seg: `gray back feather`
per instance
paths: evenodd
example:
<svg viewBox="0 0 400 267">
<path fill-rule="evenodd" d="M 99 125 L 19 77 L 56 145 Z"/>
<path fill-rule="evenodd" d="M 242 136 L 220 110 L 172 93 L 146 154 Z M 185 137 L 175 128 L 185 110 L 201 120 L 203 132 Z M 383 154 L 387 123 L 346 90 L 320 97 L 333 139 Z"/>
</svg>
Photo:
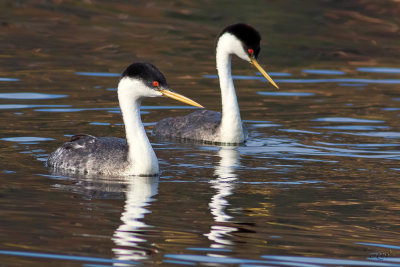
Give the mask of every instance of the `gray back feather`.
<svg viewBox="0 0 400 267">
<path fill-rule="evenodd" d="M 74 135 L 70 141 L 65 143 L 51 154 L 47 162 L 48 166 L 54 169 L 54 170 L 63 169 L 78 173 L 89 173 L 106 174 L 111 175 L 115 172 L 119 172 L 127 166 L 127 155 L 128 147 L 125 139 L 110 137 L 103 137 L 99 138 L 89 135 Z"/>
<path fill-rule="evenodd" d="M 221 121 L 221 113 L 213 111 L 205 110 L 199 110 L 185 116 L 171 117 L 166 118 L 157 123 L 153 130 L 153 134 L 158 137 L 164 137 L 176 139 L 203 140 L 213 142 L 219 135 L 219 128 Z"/>
</svg>

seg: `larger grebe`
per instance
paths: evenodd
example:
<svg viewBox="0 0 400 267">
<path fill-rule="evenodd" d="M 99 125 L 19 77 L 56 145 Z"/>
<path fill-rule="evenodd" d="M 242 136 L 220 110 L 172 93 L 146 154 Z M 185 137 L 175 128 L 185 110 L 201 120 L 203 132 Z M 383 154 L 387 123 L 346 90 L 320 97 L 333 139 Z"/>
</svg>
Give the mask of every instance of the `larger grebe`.
<svg viewBox="0 0 400 267">
<path fill-rule="evenodd" d="M 277 88 L 276 84 L 258 63 L 256 59 L 260 50 L 260 35 L 255 29 L 248 25 L 240 23 L 226 27 L 219 35 L 217 39 L 216 52 L 216 62 L 220 84 L 222 104 L 222 113 L 213 111 L 206 110 L 196 111 L 186 116 L 174 117 L 170 117 L 162 120 L 154 127 L 153 132 L 154 136 L 178 139 L 194 140 L 211 143 L 234 144 L 243 143 L 247 137 L 247 132 L 242 123 L 236 94 L 231 73 L 231 56 L 234 54 L 256 67 L 263 75 L 268 80 Z"/>
<path fill-rule="evenodd" d="M 83 174 L 99 174 L 109 176 L 138 175 L 150 176 L 159 174 L 159 167 L 157 158 L 146 134 L 140 115 L 140 108 L 142 100 L 147 97 L 155 97 L 166 96 L 194 106 L 201 107 L 201 105 L 183 96 L 169 90 L 165 77 L 156 67 L 148 63 L 135 63 L 127 67 L 122 74 L 118 86 L 118 97 L 126 132 L 126 139 L 111 137 L 96 137 L 89 135 L 76 135 L 72 137 L 70 141 L 65 143 L 51 154 L 47 162 L 48 166 L 57 170 L 68 171 Z"/>
</svg>

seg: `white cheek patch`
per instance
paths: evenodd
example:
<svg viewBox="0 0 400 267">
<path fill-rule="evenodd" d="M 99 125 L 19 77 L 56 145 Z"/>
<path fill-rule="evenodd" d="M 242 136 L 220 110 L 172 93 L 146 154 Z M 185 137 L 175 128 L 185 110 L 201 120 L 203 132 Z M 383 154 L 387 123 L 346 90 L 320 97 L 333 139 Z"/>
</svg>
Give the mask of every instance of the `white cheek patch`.
<svg viewBox="0 0 400 267">
<path fill-rule="evenodd" d="M 227 32 L 222 35 L 219 39 L 217 47 L 218 50 L 222 50 L 227 52 L 228 53 L 237 55 L 240 58 L 246 61 L 250 62 L 250 59 L 248 54 L 245 50 L 241 41 L 235 36 L 230 33 Z"/>
<path fill-rule="evenodd" d="M 159 97 L 163 95 L 158 91 L 156 87 L 146 85 L 144 82 L 138 79 L 134 79 L 127 77 L 125 77 L 120 80 L 118 88 L 118 94 L 120 98 L 120 101 L 125 101 L 133 99 L 140 99 L 144 97 Z"/>
</svg>

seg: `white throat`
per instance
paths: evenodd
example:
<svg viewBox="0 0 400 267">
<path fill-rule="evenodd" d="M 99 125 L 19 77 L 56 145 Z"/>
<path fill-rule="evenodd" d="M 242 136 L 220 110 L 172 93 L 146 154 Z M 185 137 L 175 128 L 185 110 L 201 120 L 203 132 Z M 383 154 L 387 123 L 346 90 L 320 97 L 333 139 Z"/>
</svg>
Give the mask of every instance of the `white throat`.
<svg viewBox="0 0 400 267">
<path fill-rule="evenodd" d="M 216 61 L 220 84 L 222 105 L 222 118 L 220 128 L 220 142 L 225 143 L 242 143 L 246 138 L 244 133 L 236 94 L 231 73 L 231 57 L 233 53 L 242 56 L 241 54 L 243 50 L 242 46 L 239 40 L 231 34 L 226 33 L 220 37 L 217 46 L 216 57 Z"/>
<path fill-rule="evenodd" d="M 127 145 L 128 143 L 128 166 L 126 170 L 127 174 L 132 175 L 157 175 L 159 172 L 159 167 L 157 158 L 148 138 L 141 120 L 140 109 L 142 98 L 138 92 L 144 90 L 148 90 L 142 82 L 129 79 L 122 79 L 119 84 L 118 89 L 118 98 L 125 126 Z"/>
</svg>

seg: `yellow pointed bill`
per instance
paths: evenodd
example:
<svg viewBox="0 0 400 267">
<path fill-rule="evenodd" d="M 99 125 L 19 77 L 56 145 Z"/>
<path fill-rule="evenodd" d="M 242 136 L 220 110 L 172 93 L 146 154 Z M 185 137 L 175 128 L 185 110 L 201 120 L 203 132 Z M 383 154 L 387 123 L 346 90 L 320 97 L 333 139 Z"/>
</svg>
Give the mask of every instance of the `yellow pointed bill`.
<svg viewBox="0 0 400 267">
<path fill-rule="evenodd" d="M 278 89 L 280 88 L 278 86 L 266 72 L 253 57 L 250 57 L 251 62 L 262 74 L 266 79 Z"/>
<path fill-rule="evenodd" d="M 164 96 L 180 101 L 190 105 L 202 108 L 204 108 L 203 106 L 196 102 L 184 96 L 177 93 L 173 92 L 169 90 L 160 89 L 159 92 L 161 92 L 163 96 Z"/>
</svg>

